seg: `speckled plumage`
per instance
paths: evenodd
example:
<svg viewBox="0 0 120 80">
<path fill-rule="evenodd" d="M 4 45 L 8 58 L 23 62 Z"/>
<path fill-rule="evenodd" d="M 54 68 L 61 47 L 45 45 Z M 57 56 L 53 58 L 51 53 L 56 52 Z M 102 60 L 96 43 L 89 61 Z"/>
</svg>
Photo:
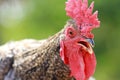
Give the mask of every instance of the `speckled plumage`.
<svg viewBox="0 0 120 80">
<path fill-rule="evenodd" d="M 0 55 L 3 55 L 1 54 L 5 53 L 4 57 L 1 57 L 0 66 L 0 80 L 74 80 L 74 78 L 70 76 L 70 71 L 67 65 L 65 65 L 63 61 L 61 59 L 59 55 L 60 43 L 59 41 L 64 38 L 64 29 L 62 30 L 53 36 L 43 41 L 35 41 L 40 45 L 36 47 L 28 47 L 33 44 L 28 43 L 27 47 L 24 47 L 27 49 L 20 48 L 22 49 L 18 49 L 19 51 L 17 52 L 13 51 L 17 49 L 17 45 L 16 47 L 13 47 L 13 49 L 8 49 L 8 51 L 10 50 L 10 53 L 9 53 L 1 52 L 0 50 Z M 73 21 L 69 21 L 69 23 L 65 26 L 68 26 L 71 22 L 72 24 L 74 23 Z M 20 44 L 22 44 L 22 40 L 21 42 L 17 42 Z M 6 56 L 9 54 L 11 56 Z M 6 64 L 4 63 L 6 60 Z M 15 44 L 14 42 L 13 44 Z M 6 45 L 8 45 L 7 43 Z M 23 46 L 25 46 L 24 44 Z"/>
</svg>

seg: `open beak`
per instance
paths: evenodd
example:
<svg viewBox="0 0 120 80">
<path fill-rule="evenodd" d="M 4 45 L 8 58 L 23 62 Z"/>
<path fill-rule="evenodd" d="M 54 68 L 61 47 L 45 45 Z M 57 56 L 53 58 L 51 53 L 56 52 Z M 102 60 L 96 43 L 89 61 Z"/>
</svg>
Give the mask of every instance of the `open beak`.
<svg viewBox="0 0 120 80">
<path fill-rule="evenodd" d="M 93 49 L 92 49 L 94 46 L 94 40 L 92 39 L 87 39 L 84 41 L 79 41 L 78 44 L 83 47 L 83 49 L 87 51 L 88 53 L 92 54 L 93 53 Z"/>
</svg>

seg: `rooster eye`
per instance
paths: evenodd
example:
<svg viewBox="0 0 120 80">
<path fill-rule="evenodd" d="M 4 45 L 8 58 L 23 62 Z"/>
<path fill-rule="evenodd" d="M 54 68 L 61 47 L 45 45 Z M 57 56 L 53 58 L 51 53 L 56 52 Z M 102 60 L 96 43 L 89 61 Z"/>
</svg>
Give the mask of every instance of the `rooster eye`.
<svg viewBox="0 0 120 80">
<path fill-rule="evenodd" d="M 73 32 L 71 31 L 68 33 L 71 35 L 73 35 Z"/>
<path fill-rule="evenodd" d="M 76 33 L 74 29 L 72 28 L 68 28 L 67 32 L 67 36 L 69 36 L 71 38 L 75 37 Z"/>
</svg>

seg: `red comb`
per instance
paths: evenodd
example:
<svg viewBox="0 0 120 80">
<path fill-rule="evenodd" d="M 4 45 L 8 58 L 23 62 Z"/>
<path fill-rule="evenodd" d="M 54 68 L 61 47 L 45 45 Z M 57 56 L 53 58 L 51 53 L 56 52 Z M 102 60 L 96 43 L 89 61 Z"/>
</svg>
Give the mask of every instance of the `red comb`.
<svg viewBox="0 0 120 80">
<path fill-rule="evenodd" d="M 91 35 L 91 31 L 93 28 L 97 28 L 100 24 L 100 22 L 97 17 L 98 13 L 98 11 L 97 11 L 92 14 L 93 9 L 94 5 L 94 3 L 93 1 L 89 7 L 88 6 L 88 0 L 68 0 L 66 3 L 66 8 L 65 8 L 67 15 L 76 21 L 76 23 L 81 30 L 82 33 L 88 33 L 89 33 L 89 35 L 87 34 L 88 35 L 86 36 L 90 36 Z M 86 34 L 83 34 L 85 35 L 86 35 Z"/>
</svg>

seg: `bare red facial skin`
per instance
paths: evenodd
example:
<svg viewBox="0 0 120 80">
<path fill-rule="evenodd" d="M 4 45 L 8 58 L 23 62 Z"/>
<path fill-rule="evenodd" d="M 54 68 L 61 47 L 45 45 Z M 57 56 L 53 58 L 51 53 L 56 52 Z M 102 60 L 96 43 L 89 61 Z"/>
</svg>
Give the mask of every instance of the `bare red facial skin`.
<svg viewBox="0 0 120 80">
<path fill-rule="evenodd" d="M 80 46 L 78 42 L 80 41 L 84 41 L 86 40 L 82 37 L 81 36 L 79 33 L 80 32 L 76 30 L 72 27 L 68 27 L 65 32 L 66 36 L 65 35 L 65 39 L 60 41 L 60 54 L 61 58 L 64 62 L 67 66 L 68 65 L 71 71 L 71 76 L 75 77 L 76 80 L 86 80 L 91 76 L 93 75 L 95 70 L 96 64 L 96 60 L 95 55 L 94 53 L 90 54 L 85 50 L 84 50 L 82 46 Z"/>
</svg>

